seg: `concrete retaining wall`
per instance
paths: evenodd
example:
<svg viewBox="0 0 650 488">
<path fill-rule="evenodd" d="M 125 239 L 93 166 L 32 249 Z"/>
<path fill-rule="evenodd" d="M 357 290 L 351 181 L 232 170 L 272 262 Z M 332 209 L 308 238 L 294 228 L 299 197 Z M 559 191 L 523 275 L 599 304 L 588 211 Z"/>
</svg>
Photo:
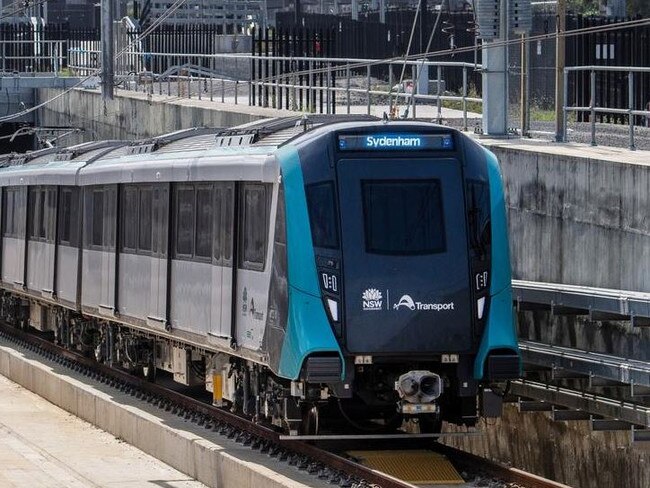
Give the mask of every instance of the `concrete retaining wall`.
<svg viewBox="0 0 650 488">
<path fill-rule="evenodd" d="M 75 90 L 43 107 L 38 113 L 39 124 L 43 126 L 64 126 L 83 127 L 88 131 L 75 140 L 71 138 L 66 139 L 65 144 L 69 144 L 91 140 L 114 139 L 143 139 L 191 127 L 230 127 L 266 118 L 284 116 L 296 116 L 295 112 L 248 106 L 247 99 L 242 99 L 242 104 L 224 103 L 215 101 L 192 99 L 171 99 L 154 95 L 149 99 L 145 93 L 124 91 L 104 108 L 101 94 L 96 90 Z M 60 91 L 53 89 L 39 89 L 37 96 L 39 101 L 50 99 Z"/>
<path fill-rule="evenodd" d="M 589 421 L 553 422 L 549 413 L 539 412 L 519 413 L 514 405 L 506 405 L 502 418 L 481 426 L 486 435 L 478 437 L 474 436 L 449 438 L 445 443 L 479 455 L 506 462 L 518 468 L 579 488 L 607 487 L 616 488 L 640 488 L 650 486 L 650 452 L 629 446 L 629 433 L 613 432 L 590 432 Z M 460 427 L 449 430 L 461 431 Z"/>
<path fill-rule="evenodd" d="M 8 347 L 0 339 L 0 374 L 30 390 L 61 408 L 106 431 L 190 476 L 211 487 L 228 488 L 255 488 L 259 487 L 280 488 L 326 487 L 331 486 L 288 465 L 222 437 L 116 390 L 87 378 L 79 379 L 79 375 L 12 345 Z"/>
<path fill-rule="evenodd" d="M 505 182 L 509 217 L 514 278 L 526 280 L 563 283 L 617 289 L 650 292 L 650 163 L 650 153 L 646 153 L 645 164 L 627 163 L 623 153 L 618 161 L 615 152 L 603 157 L 604 150 L 585 147 L 568 147 L 564 152 L 547 152 L 545 148 L 537 146 L 523 148 L 514 144 L 487 144 L 501 160 Z M 644 161 L 640 153 L 634 160 Z"/>
</svg>

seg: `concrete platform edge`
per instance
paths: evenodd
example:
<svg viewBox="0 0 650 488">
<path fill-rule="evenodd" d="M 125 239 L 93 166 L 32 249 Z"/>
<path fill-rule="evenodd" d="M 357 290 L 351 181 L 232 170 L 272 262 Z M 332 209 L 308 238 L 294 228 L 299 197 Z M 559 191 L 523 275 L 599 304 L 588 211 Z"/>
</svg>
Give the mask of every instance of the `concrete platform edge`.
<svg viewBox="0 0 650 488">
<path fill-rule="evenodd" d="M 183 422 L 175 416 L 162 411 L 158 416 L 137 408 L 132 398 L 117 392 L 109 394 L 68 375 L 56 372 L 49 366 L 28 357 L 19 351 L 0 345 L 0 374 L 74 415 L 119 438 L 148 454 L 211 487 L 241 487 L 250 488 L 261 486 L 272 488 L 298 487 L 307 486 L 265 466 L 239 458 L 216 443 L 192 433 L 189 429 L 183 429 Z M 319 485 L 318 480 L 314 479 L 314 484 Z"/>
</svg>

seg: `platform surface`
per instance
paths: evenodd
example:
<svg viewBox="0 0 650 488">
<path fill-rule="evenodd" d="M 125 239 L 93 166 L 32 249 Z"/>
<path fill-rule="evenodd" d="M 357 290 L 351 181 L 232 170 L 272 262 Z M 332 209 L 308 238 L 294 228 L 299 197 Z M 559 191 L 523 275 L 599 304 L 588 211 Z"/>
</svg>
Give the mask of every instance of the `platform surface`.
<svg viewBox="0 0 650 488">
<path fill-rule="evenodd" d="M 146 487 L 185 488 L 203 488 L 204 485 L 107 433 L 66 412 L 0 375 L 0 488 L 24 487 L 39 488 L 119 487 L 124 488 Z"/>
</svg>

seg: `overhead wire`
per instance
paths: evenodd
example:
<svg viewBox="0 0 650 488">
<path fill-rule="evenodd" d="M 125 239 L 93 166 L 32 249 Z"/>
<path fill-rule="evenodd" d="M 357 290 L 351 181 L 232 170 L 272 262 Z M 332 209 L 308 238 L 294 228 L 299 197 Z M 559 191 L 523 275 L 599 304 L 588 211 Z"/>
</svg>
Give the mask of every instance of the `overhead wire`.
<svg viewBox="0 0 650 488">
<path fill-rule="evenodd" d="M 314 68 L 292 71 L 251 80 L 253 86 L 277 81 L 277 78 L 284 76 L 305 76 L 357 69 L 386 64 L 398 64 L 404 62 L 404 55 L 390 58 L 367 60 L 347 64 L 337 67 L 326 66 L 321 68 Z M 528 42 L 551 40 L 560 37 L 569 38 L 589 34 L 595 34 L 619 30 L 626 28 L 642 27 L 650 24 L 650 17 L 628 21 L 623 21 L 605 25 L 566 30 L 559 33 L 553 32 L 531 36 L 527 38 Z M 423 53 L 408 55 L 407 61 L 414 62 L 421 61 L 426 62 L 428 58 L 432 58 L 484 49 L 483 45 L 473 46 L 457 47 L 435 51 L 427 51 Z M 521 39 L 510 39 L 506 40 L 496 40 L 491 42 L 489 47 L 520 45 Z M 222 90 L 229 95 L 238 90 L 234 82 Z M 264 61 L 264 57 L 249 57 L 250 61 Z M 388 87 L 387 95 L 392 94 L 392 87 Z M 168 53 L 149 53 L 153 56 L 166 54 Z M 242 59 L 236 55 L 231 55 L 232 59 Z M 223 59 L 228 59 L 229 55 L 224 55 Z M 327 58 L 321 64 L 328 63 Z M 313 58 L 316 63 L 320 58 Z M 311 87 L 316 90 L 320 87 Z"/>
<path fill-rule="evenodd" d="M 442 10 L 442 6 L 445 0 L 441 0 L 440 7 L 434 25 L 432 28 L 425 51 L 426 52 L 430 51 L 434 36 L 437 30 L 438 25 L 441 18 Z M 411 102 L 414 100 L 416 88 L 419 84 L 420 77 L 423 70 L 424 63 L 427 58 L 422 58 L 422 62 L 414 80 L 411 93 Z M 405 111 L 404 118 L 408 118 L 409 110 L 409 104 L 407 104 Z M 440 84 L 440 79 L 436 81 Z M 391 111 L 392 113 L 392 106 Z"/>
<path fill-rule="evenodd" d="M 566 30 L 559 33 L 555 32 L 536 35 L 527 38 L 528 42 L 551 40 L 560 37 L 568 38 L 588 34 L 602 33 L 629 28 L 650 25 L 650 18 L 631 20 L 599 26 L 595 26 L 577 29 Z M 429 51 L 418 54 L 409 55 L 407 61 L 415 62 L 448 55 L 474 51 L 476 49 L 480 50 L 485 49 L 483 45 L 473 46 L 457 47 L 435 51 Z M 391 63 L 399 63 L 403 61 L 404 57 L 392 57 L 390 58 L 362 61 L 339 67 L 340 70 L 367 68 L 369 66 L 374 66 Z M 323 67 L 285 73 L 294 76 L 324 74 L 338 69 L 329 67 Z M 489 47 L 500 47 L 514 45 L 520 45 L 521 39 L 509 39 L 491 41 Z M 277 75 L 257 79 L 252 83 L 263 83 L 276 80 Z M 258 59 L 263 60 L 263 56 Z"/>
<path fill-rule="evenodd" d="M 398 86 L 401 86 L 404 77 L 409 55 L 410 55 L 410 52 L 418 19 L 421 11 L 422 1 L 423 0 L 419 0 L 418 3 L 413 22 L 406 51 L 404 55 L 404 62 L 403 60 Z"/>
<path fill-rule="evenodd" d="M 628 28 L 650 25 L 650 18 L 644 18 L 635 20 L 616 22 L 611 24 L 581 28 L 535 35 L 528 38 L 529 42 L 548 40 L 560 37 L 573 37 L 588 34 L 608 32 Z M 429 51 L 422 53 L 404 56 L 365 61 L 349 64 L 340 69 L 355 69 L 391 63 L 425 60 L 450 54 L 455 54 L 473 51 L 477 48 L 476 46 L 467 46 L 458 48 Z M 80 86 L 99 72 L 101 67 L 73 86 L 30 109 L 0 117 L 0 122 L 14 119 L 35 111 L 67 94 Z M 181 6 L 187 0 L 178 0 L 158 18 L 135 40 L 125 46 L 115 57 L 121 56 L 137 42 L 150 34 L 154 28 Z M 331 73 L 332 67 L 314 68 L 286 73 L 293 76 Z M 507 40 L 495 40 L 490 43 L 490 47 L 499 47 L 520 44 L 520 39 L 509 39 Z M 274 81 L 277 75 L 257 79 L 252 82 L 256 84 Z M 477 49 L 482 50 L 484 46 L 480 44 Z M 228 87 L 228 92 L 232 91 L 235 87 Z M 141 54 L 132 52 L 128 54 Z"/>
</svg>

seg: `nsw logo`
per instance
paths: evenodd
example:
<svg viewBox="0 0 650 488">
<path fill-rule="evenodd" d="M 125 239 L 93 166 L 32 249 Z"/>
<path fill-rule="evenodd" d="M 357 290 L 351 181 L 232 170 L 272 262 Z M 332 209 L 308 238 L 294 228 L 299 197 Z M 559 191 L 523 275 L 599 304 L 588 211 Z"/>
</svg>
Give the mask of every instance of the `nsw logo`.
<svg viewBox="0 0 650 488">
<path fill-rule="evenodd" d="M 382 310 L 383 297 L 381 292 L 374 288 L 369 288 L 364 291 L 362 295 L 362 303 L 364 311 Z"/>
<path fill-rule="evenodd" d="M 405 307 L 411 310 L 415 310 L 416 306 L 411 296 L 407 294 L 402 296 L 398 302 L 398 303 L 394 304 L 393 307 L 396 311 L 397 310 L 401 307 Z"/>
</svg>

